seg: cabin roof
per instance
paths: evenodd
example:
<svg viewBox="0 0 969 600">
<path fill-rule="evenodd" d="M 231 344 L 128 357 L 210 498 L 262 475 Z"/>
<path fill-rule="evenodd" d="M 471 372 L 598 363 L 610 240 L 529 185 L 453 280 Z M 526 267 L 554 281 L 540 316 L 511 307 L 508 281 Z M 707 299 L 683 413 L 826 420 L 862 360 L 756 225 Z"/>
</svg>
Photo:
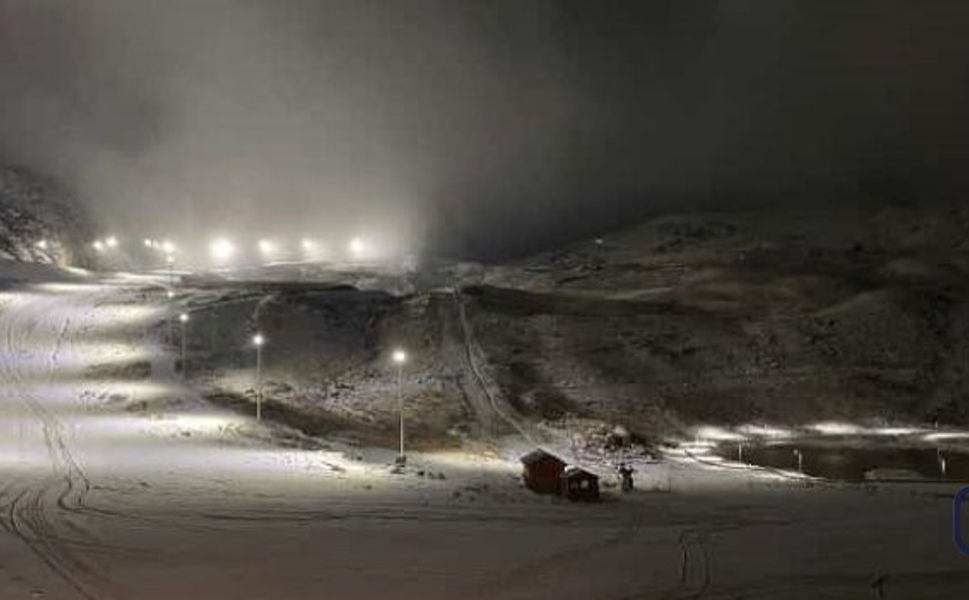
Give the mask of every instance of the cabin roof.
<svg viewBox="0 0 969 600">
<path fill-rule="evenodd" d="M 545 460 L 551 460 L 560 463 L 564 466 L 565 462 L 560 459 L 556 456 L 542 449 L 538 448 L 522 456 L 520 460 L 526 466 L 532 465 Z"/>
<path fill-rule="evenodd" d="M 569 465 L 564 469 L 563 476 L 570 479 L 573 478 L 589 478 L 598 480 L 599 476 L 577 466 Z"/>
</svg>

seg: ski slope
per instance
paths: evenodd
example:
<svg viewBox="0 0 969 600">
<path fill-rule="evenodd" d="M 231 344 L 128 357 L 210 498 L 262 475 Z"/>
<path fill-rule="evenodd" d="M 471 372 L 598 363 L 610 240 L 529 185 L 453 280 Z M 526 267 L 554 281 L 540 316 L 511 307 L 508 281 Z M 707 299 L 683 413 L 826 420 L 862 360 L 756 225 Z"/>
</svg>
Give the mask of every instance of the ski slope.
<svg viewBox="0 0 969 600">
<path fill-rule="evenodd" d="M 533 496 L 518 486 L 514 449 L 525 447 L 521 439 L 508 441 L 508 455 L 451 452 L 412 456 L 408 474 L 391 475 L 393 452 L 300 438 L 279 428 L 208 406 L 180 382 L 172 352 L 153 337 L 154 325 L 180 308 L 169 304 L 151 278 L 121 277 L 74 282 L 28 283 L 0 293 L 0 598 L 130 599 L 197 598 L 872 598 L 879 580 L 888 598 L 954 598 L 969 588 L 969 558 L 956 554 L 949 539 L 950 490 L 941 486 L 879 489 L 815 486 L 749 472 L 708 467 L 686 459 L 638 465 L 640 487 L 662 490 L 610 496 L 600 505 L 574 505 Z"/>
</svg>

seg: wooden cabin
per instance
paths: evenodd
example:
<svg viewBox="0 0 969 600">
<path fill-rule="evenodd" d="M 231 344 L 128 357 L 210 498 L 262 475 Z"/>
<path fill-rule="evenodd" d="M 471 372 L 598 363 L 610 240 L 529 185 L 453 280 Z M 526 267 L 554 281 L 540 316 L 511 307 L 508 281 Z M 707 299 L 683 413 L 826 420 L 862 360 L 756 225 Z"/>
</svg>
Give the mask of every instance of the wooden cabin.
<svg viewBox="0 0 969 600">
<path fill-rule="evenodd" d="M 585 470 L 575 466 L 567 466 L 562 472 L 560 480 L 560 491 L 561 495 L 573 501 L 596 501 L 600 500 L 599 480 L 598 476 Z"/>
<path fill-rule="evenodd" d="M 523 482 L 527 488 L 537 493 L 546 494 L 560 494 L 562 487 L 562 477 L 566 467 L 566 463 L 557 457 L 541 449 L 536 449 L 523 456 L 521 460 L 523 467 Z"/>
</svg>

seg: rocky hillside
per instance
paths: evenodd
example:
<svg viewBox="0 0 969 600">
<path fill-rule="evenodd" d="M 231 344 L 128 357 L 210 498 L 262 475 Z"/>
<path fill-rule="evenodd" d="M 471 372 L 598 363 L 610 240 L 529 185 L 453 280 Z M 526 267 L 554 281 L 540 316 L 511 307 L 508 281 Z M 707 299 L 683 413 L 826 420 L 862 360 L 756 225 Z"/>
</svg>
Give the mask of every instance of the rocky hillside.
<svg viewBox="0 0 969 600">
<path fill-rule="evenodd" d="M 563 410 L 633 420 L 633 424 L 761 421 L 799 423 L 828 419 L 965 422 L 969 419 L 969 214 L 965 207 L 937 207 L 931 209 L 835 210 L 664 217 L 631 229 L 491 271 L 486 286 L 475 289 L 476 322 L 499 380 L 525 412 L 543 404 L 531 398 L 550 398 Z"/>
<path fill-rule="evenodd" d="M 515 263 L 450 273 L 453 285 L 404 297 L 345 290 L 308 296 L 303 292 L 257 295 L 223 310 L 210 303 L 207 312 L 236 311 L 225 335 L 199 332 L 193 341 L 197 376 L 243 403 L 252 390 L 246 332 L 259 328 L 273 340 L 267 355 L 268 401 L 294 422 L 314 423 L 313 430 L 350 430 L 392 444 L 396 421 L 395 376 L 387 352 L 398 344 L 411 351 L 402 386 L 417 438 L 428 444 L 494 435 L 537 423 L 598 422 L 655 437 L 686 430 L 690 425 L 755 422 L 799 424 L 836 419 L 868 422 L 965 424 L 969 417 L 969 211 L 959 206 L 928 209 L 850 210 L 671 216 Z M 199 319 L 217 323 L 216 313 Z"/>
<path fill-rule="evenodd" d="M 62 189 L 50 180 L 25 169 L 0 168 L 0 259 L 19 262 L 37 262 L 61 265 L 83 265 L 90 259 L 85 249 L 86 241 L 90 239 L 90 228 L 74 200 Z"/>
</svg>

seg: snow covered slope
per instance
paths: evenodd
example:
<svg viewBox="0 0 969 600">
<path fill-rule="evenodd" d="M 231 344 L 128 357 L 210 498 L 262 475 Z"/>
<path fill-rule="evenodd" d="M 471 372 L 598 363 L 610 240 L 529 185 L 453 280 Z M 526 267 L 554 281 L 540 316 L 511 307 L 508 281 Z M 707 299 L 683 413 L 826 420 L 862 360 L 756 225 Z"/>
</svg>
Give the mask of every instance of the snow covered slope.
<svg viewBox="0 0 969 600">
<path fill-rule="evenodd" d="M 194 341 L 196 375 L 251 401 L 251 379 L 228 374 L 251 361 L 245 335 L 258 328 L 274 341 L 266 363 L 268 406 L 296 410 L 286 421 L 319 424 L 311 430 L 351 429 L 372 442 L 393 443 L 396 424 L 395 376 L 386 354 L 397 345 L 408 349 L 412 357 L 403 373 L 404 402 L 415 421 L 413 436 L 430 446 L 549 425 L 571 428 L 576 419 L 618 426 L 651 439 L 698 425 L 761 422 L 799 424 L 830 420 L 882 423 L 966 424 L 969 414 L 969 209 L 953 207 L 897 208 L 869 212 L 835 209 L 796 213 L 770 210 L 755 213 L 669 216 L 510 264 L 484 267 L 471 278 L 454 278 L 455 284 L 406 296 L 380 298 L 352 290 L 309 297 L 302 293 L 255 294 L 230 320 L 225 334 L 199 334 Z M 199 319 L 201 329 L 216 319 L 209 315 Z"/>
<path fill-rule="evenodd" d="M 65 266 L 69 265 L 84 266 L 89 258 L 84 248 L 86 239 L 90 239 L 89 226 L 84 215 L 70 196 L 53 182 L 26 169 L 2 167 L 0 171 L 0 259 L 18 262 L 34 262 Z"/>
<path fill-rule="evenodd" d="M 766 210 L 748 213 L 667 216 L 512 264 L 490 269 L 484 286 L 473 289 L 472 313 L 479 339 L 503 388 L 526 410 L 540 411 L 551 401 L 564 411 L 610 417 L 631 425 L 841 420 L 964 424 L 969 418 L 969 209 L 959 204 L 927 207 L 827 208 L 812 211 Z"/>
</svg>

